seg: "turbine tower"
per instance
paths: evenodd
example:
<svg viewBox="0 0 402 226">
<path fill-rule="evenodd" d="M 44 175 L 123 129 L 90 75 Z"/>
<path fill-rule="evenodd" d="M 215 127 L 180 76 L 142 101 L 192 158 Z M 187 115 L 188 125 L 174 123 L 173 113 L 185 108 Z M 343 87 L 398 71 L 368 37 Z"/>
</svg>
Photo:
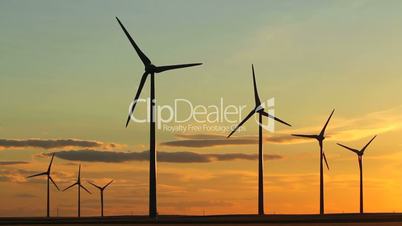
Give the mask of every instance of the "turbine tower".
<svg viewBox="0 0 402 226">
<path fill-rule="evenodd" d="M 53 179 L 50 174 L 51 174 L 51 168 L 52 164 L 55 154 L 56 153 L 53 153 L 47 171 L 33 175 L 26 177 L 29 178 L 45 175 L 47 176 L 47 217 L 50 217 L 50 182 L 52 182 L 55 187 L 60 191 L 59 187 L 57 185 Z"/>
<path fill-rule="evenodd" d="M 103 202 L 104 198 L 103 200 L 104 195 L 103 193 L 106 188 L 113 182 L 113 180 L 111 181 L 102 187 L 95 184 L 89 181 L 87 182 L 89 183 L 96 188 L 100 190 L 100 194 L 101 208 L 101 217 L 105 216 L 104 215 L 104 208 L 103 208 L 104 206 Z"/>
<path fill-rule="evenodd" d="M 146 80 L 150 74 L 150 98 L 151 100 L 149 112 L 150 110 L 150 155 L 149 159 L 150 163 L 149 190 L 149 216 L 153 218 L 157 217 L 157 202 L 156 179 L 156 156 L 155 133 L 155 84 L 154 80 L 155 74 L 170 70 L 189 67 L 197 66 L 203 63 L 180 64 L 176 65 L 156 66 L 152 63 L 150 59 L 145 55 L 137 45 L 120 20 L 116 17 L 117 20 L 134 49 L 144 65 L 145 70 L 141 78 L 140 83 L 128 116 L 126 123 L 126 128 L 129 123 L 137 102 Z"/>
<path fill-rule="evenodd" d="M 323 186 L 324 182 L 323 175 L 323 161 L 324 159 L 327 168 L 329 171 L 329 167 L 323 148 L 323 142 L 325 138 L 325 131 L 328 124 L 335 110 L 334 108 L 330 115 L 321 131 L 318 135 L 312 135 L 296 134 L 292 134 L 292 136 L 294 136 L 306 138 L 315 139 L 318 141 L 320 149 L 320 214 L 323 215 L 324 213 L 324 190 Z"/>
<path fill-rule="evenodd" d="M 358 158 L 358 162 L 360 171 L 360 212 L 362 215 L 363 211 L 363 177 L 362 160 L 363 156 L 366 149 L 370 144 L 376 137 L 378 135 L 376 135 L 360 150 L 354 149 L 339 143 L 336 143 L 340 146 L 353 152 L 357 154 Z"/>
<path fill-rule="evenodd" d="M 90 194 L 92 193 L 81 184 L 81 165 L 79 165 L 79 169 L 78 174 L 77 181 L 73 184 L 63 190 L 64 191 L 65 191 L 74 186 L 77 186 L 78 198 L 78 202 L 77 200 L 78 207 L 77 211 L 78 213 L 78 217 L 82 216 L 81 215 L 80 197 L 80 192 L 81 188 L 83 189 Z"/>
<path fill-rule="evenodd" d="M 258 94 L 253 64 L 252 66 L 253 84 L 254 88 L 255 106 L 250 112 L 231 132 L 227 137 L 228 138 L 250 118 L 255 114 L 258 114 L 259 118 L 259 126 L 258 159 L 259 164 L 258 167 L 258 215 L 264 215 L 264 172 L 263 164 L 264 164 L 263 156 L 263 152 L 262 121 L 263 116 L 274 119 L 274 120 L 286 125 L 291 127 L 291 125 L 272 115 L 271 115 L 264 111 L 263 105 L 262 105 Z"/>
</svg>

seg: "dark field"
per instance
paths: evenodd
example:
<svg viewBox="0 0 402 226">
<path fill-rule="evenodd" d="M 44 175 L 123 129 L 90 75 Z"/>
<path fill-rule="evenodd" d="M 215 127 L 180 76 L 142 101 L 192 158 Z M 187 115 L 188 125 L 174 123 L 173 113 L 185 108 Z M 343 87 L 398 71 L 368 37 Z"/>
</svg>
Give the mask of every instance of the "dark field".
<svg viewBox="0 0 402 226">
<path fill-rule="evenodd" d="M 274 226 L 278 225 L 282 226 L 299 225 L 297 226 L 318 225 L 326 225 L 330 226 L 347 225 L 352 225 L 356 226 L 365 225 L 378 225 L 391 226 L 402 225 L 402 214 L 398 213 L 373 213 L 371 214 L 330 214 L 322 216 L 318 215 L 269 215 L 265 216 L 247 215 L 230 215 L 208 216 L 159 216 L 156 220 L 143 216 L 117 216 L 100 218 L 96 217 L 83 217 L 79 219 L 75 218 L 40 218 L 36 217 L 16 218 L 0 218 L 0 225 L 47 225 L 51 224 L 64 225 L 69 225 L 73 224 L 80 225 L 127 225 L 131 224 L 140 225 L 150 225 L 161 224 L 166 226 L 173 225 L 240 225 L 267 225 Z"/>
</svg>

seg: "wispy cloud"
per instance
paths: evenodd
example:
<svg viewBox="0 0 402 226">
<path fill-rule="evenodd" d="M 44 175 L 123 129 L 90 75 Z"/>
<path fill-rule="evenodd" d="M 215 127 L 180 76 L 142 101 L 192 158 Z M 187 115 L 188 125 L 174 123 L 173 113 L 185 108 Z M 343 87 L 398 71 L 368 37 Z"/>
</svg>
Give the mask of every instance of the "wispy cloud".
<svg viewBox="0 0 402 226">
<path fill-rule="evenodd" d="M 402 105 L 391 109 L 369 113 L 360 117 L 350 118 L 345 118 L 335 115 L 329 125 L 327 131 L 328 140 L 334 140 L 351 141 L 379 134 L 397 130 L 402 128 Z M 176 134 L 176 140 L 159 143 L 164 146 L 175 147 L 202 148 L 220 146 L 245 145 L 250 145 L 258 143 L 258 136 L 237 136 L 227 139 L 225 135 L 213 134 Z M 300 143 L 313 142 L 314 140 L 290 136 L 294 133 L 311 134 L 319 133 L 323 125 L 318 125 L 313 127 L 307 127 L 287 130 L 267 136 L 264 136 L 264 140 L 269 143 L 280 144 L 296 144 Z M 321 117 L 324 123 L 326 119 L 327 115 Z"/>
<path fill-rule="evenodd" d="M 148 161 L 149 153 L 148 151 L 136 152 L 121 152 L 111 151 L 89 150 L 68 150 L 64 151 L 60 151 L 56 153 L 56 157 L 66 160 L 74 161 L 97 162 L 116 163 L 130 161 Z M 157 151 L 157 157 L 159 162 L 180 163 L 205 163 L 217 161 L 246 160 L 254 160 L 258 158 L 258 155 L 254 154 L 233 153 L 217 154 L 204 154 L 193 152 L 171 152 Z M 282 156 L 278 155 L 265 155 L 265 159 L 282 159 Z M 50 155 L 50 153 L 44 153 L 44 155 Z"/>
<path fill-rule="evenodd" d="M 18 165 L 23 164 L 27 164 L 30 162 L 22 161 L 0 161 L 0 166 L 11 165 Z"/>
<path fill-rule="evenodd" d="M 76 148 L 116 148 L 122 145 L 111 143 L 107 143 L 99 141 L 87 140 L 73 139 L 69 138 L 67 139 L 38 139 L 0 139 L 0 149 L 8 149 L 6 150 L 15 149 L 37 148 L 44 149 L 52 149 L 57 148 L 61 149 Z"/>
<path fill-rule="evenodd" d="M 26 177 L 35 173 L 36 172 L 28 170 L 20 169 L 9 169 L 5 168 L 7 169 L 0 169 L 0 182 L 5 182 L 22 183 L 27 182 L 27 178 Z"/>
<path fill-rule="evenodd" d="M 379 134 L 388 132 L 398 130 L 402 128 L 402 106 L 390 109 L 371 113 L 364 116 L 357 118 L 341 120 L 338 126 L 335 126 L 335 132 L 332 139 L 352 140 L 356 140 L 365 137 L 371 136 L 375 134 Z"/>
<path fill-rule="evenodd" d="M 402 105 L 397 107 L 380 111 L 368 113 L 368 114 L 353 118 L 343 118 L 339 116 L 334 115 L 334 117 L 330 123 L 327 130 L 328 140 L 334 140 L 351 141 L 373 136 L 373 135 L 385 133 L 401 129 L 402 127 Z M 302 128 L 292 132 L 294 133 L 318 133 L 323 125 L 319 125 L 321 126 L 310 128 Z M 293 139 L 291 143 L 308 142 L 312 139 L 307 139 L 297 138 L 298 139 Z M 323 116 L 323 124 L 325 120 L 325 116 Z"/>
<path fill-rule="evenodd" d="M 29 198 L 37 198 L 37 196 L 32 194 L 26 193 L 17 193 L 19 194 L 15 194 L 14 197 L 19 198 L 24 198 L 22 199 Z"/>
</svg>

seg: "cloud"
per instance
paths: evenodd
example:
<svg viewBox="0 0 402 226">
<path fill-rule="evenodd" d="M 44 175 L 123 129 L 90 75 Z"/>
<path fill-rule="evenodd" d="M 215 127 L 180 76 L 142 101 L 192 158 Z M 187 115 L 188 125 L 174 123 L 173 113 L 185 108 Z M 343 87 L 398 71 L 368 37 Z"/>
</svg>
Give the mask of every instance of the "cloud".
<svg viewBox="0 0 402 226">
<path fill-rule="evenodd" d="M 110 151 L 88 150 L 67 150 L 56 152 L 55 156 L 61 159 L 73 161 L 96 162 L 116 163 L 130 161 L 148 161 L 149 151 L 135 152 L 122 152 Z M 159 162 L 178 163 L 205 163 L 217 161 L 246 160 L 254 160 L 258 158 L 258 155 L 254 154 L 233 153 L 219 154 L 202 154 L 194 152 L 169 152 L 157 151 L 157 157 Z M 265 155 L 265 159 L 270 159 L 275 160 L 282 159 L 282 156 L 278 155 Z M 42 153 L 45 155 L 50 155 L 50 153 Z"/>
<path fill-rule="evenodd" d="M 22 161 L 0 161 L 0 166 L 9 165 L 14 165 L 23 164 L 27 164 L 30 162 Z"/>
<path fill-rule="evenodd" d="M 0 149 L 14 149 L 37 148 L 45 149 L 64 148 L 87 148 L 116 148 L 121 145 L 116 144 L 112 143 L 106 143 L 98 141 L 86 140 L 73 139 L 69 138 L 70 139 L 0 139 Z"/>
<path fill-rule="evenodd" d="M 19 194 L 15 194 L 14 197 L 19 198 L 25 198 L 23 199 L 28 198 L 36 198 L 37 196 L 32 194 L 24 193 L 17 193 Z"/>
<path fill-rule="evenodd" d="M 181 147 L 201 148 L 204 147 L 222 146 L 235 145 L 245 145 L 254 144 L 258 142 L 254 139 L 190 139 L 186 140 L 179 140 L 163 142 L 160 144 L 164 146 Z"/>
<path fill-rule="evenodd" d="M 250 145 L 258 143 L 258 136 L 235 136 L 228 139 L 225 135 L 209 134 L 192 134 L 188 135 L 178 134 L 176 136 L 179 140 L 170 141 L 159 143 L 164 146 L 177 147 L 202 148 L 207 147 L 222 146 L 245 145 Z M 268 136 L 264 137 L 264 140 L 270 143 L 275 143 L 280 144 L 301 141 L 294 137 L 289 134 L 277 134 L 274 136 Z"/>
<path fill-rule="evenodd" d="M 211 134 L 175 134 L 178 140 L 162 142 L 160 145 L 174 147 L 180 147 L 199 148 L 219 146 L 243 145 L 257 144 L 257 138 L 252 136 L 244 137 L 231 137 L 229 140 L 225 135 Z"/>
<path fill-rule="evenodd" d="M 0 182 L 7 182 L 22 183 L 27 182 L 27 178 L 26 177 L 35 173 L 37 173 L 38 172 L 28 170 L 20 169 L 0 169 Z"/>
</svg>

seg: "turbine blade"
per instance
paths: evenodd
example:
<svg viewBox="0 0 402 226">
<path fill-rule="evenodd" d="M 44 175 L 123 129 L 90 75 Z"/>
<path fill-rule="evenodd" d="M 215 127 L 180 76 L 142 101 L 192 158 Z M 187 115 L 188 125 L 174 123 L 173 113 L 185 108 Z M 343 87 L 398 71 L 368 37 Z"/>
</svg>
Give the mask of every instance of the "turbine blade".
<svg viewBox="0 0 402 226">
<path fill-rule="evenodd" d="M 271 115 L 264 111 L 260 112 L 265 116 L 269 118 L 275 119 L 274 120 L 286 125 L 291 127 L 291 125 L 280 119 L 272 115 Z"/>
<path fill-rule="evenodd" d="M 139 97 L 144 85 L 147 78 L 148 73 L 146 71 L 142 76 L 137 92 L 134 99 L 133 100 L 133 104 L 130 110 L 130 112 L 127 119 L 126 124 L 126 129 L 130 121 L 131 117 L 131 116 L 133 113 Z"/>
<path fill-rule="evenodd" d="M 174 65 L 158 66 L 156 67 L 155 72 L 158 73 L 169 70 L 171 70 L 183 68 L 197 66 L 202 65 L 202 63 L 192 63 L 190 64 L 182 64 Z"/>
<path fill-rule="evenodd" d="M 235 131 L 245 123 L 255 112 L 255 109 L 254 109 L 240 122 L 241 123 L 237 125 L 227 137 L 228 139 L 234 132 L 235 134 Z"/>
<path fill-rule="evenodd" d="M 104 189 L 110 185 L 113 181 L 112 179 L 110 182 L 106 184 L 103 188 Z"/>
<path fill-rule="evenodd" d="M 53 153 L 51 159 L 50 164 L 49 164 L 47 172 L 50 173 L 51 168 L 52 164 L 55 154 L 56 153 Z"/>
<path fill-rule="evenodd" d="M 59 188 L 51 176 L 49 176 L 49 178 L 53 184 L 57 189 L 59 191 L 61 190 Z"/>
<path fill-rule="evenodd" d="M 378 135 L 375 135 L 363 148 L 361 151 L 363 154 L 365 150 L 376 137 Z"/>
<path fill-rule="evenodd" d="M 355 149 L 349 147 L 339 143 L 336 144 L 338 145 L 353 152 L 357 154 L 359 153 L 359 151 Z"/>
<path fill-rule="evenodd" d="M 335 110 L 334 108 L 330 115 L 321 131 L 320 134 L 322 137 L 324 135 L 326 128 Z"/>
<path fill-rule="evenodd" d="M 76 185 L 78 185 L 78 184 L 76 181 L 75 183 L 69 186 L 63 190 L 63 192 L 67 190 Z"/>
<path fill-rule="evenodd" d="M 325 153 L 323 151 L 323 157 L 327 168 L 329 171 L 329 167 Z"/>
<path fill-rule="evenodd" d="M 362 167 L 362 157 L 360 154 L 358 157 L 359 168 L 361 171 Z"/>
<path fill-rule="evenodd" d="M 36 177 L 39 176 L 46 175 L 49 173 L 45 172 L 43 172 L 41 173 L 36 174 L 26 177 L 29 178 Z"/>
<path fill-rule="evenodd" d="M 84 189 L 84 190 L 90 194 L 92 194 L 89 190 L 82 185 L 80 184 L 79 186 Z"/>
<path fill-rule="evenodd" d="M 131 44 L 134 48 L 141 60 L 145 66 L 151 64 L 151 61 L 149 59 L 141 50 L 137 45 L 133 39 L 124 26 L 119 19 L 119 18 L 116 17 L 117 20 L 124 32 L 129 40 Z"/>
<path fill-rule="evenodd" d="M 311 135 L 297 134 L 290 134 L 293 136 L 307 138 L 312 138 L 317 139 L 317 135 Z"/>
<path fill-rule="evenodd" d="M 259 97 L 256 83 L 255 74 L 254 67 L 252 63 L 252 69 L 253 81 L 254 91 L 255 101 L 255 105 L 256 107 L 260 105 L 261 101 L 260 103 L 260 99 Z"/>
<path fill-rule="evenodd" d="M 101 189 L 101 187 L 89 181 L 87 181 L 88 183 L 95 187 L 99 189 Z"/>
</svg>

